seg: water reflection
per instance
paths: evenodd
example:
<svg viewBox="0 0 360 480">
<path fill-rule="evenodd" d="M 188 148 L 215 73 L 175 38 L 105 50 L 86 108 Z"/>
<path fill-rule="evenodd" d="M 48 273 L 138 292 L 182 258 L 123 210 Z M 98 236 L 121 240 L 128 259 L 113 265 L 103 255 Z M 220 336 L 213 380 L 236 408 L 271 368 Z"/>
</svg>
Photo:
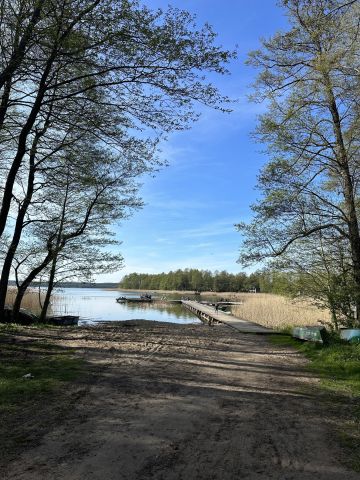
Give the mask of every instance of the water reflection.
<svg viewBox="0 0 360 480">
<path fill-rule="evenodd" d="M 119 296 L 138 297 L 138 293 L 134 292 L 126 292 L 106 290 L 91 288 L 63 288 L 56 291 L 53 298 L 52 311 L 53 315 L 80 315 L 80 320 L 79 324 L 106 320 L 111 321 L 119 320 L 140 319 L 160 321 L 175 323 L 196 323 L 200 321 L 190 312 L 186 310 L 179 304 L 151 303 L 117 303 L 116 300 Z"/>
</svg>

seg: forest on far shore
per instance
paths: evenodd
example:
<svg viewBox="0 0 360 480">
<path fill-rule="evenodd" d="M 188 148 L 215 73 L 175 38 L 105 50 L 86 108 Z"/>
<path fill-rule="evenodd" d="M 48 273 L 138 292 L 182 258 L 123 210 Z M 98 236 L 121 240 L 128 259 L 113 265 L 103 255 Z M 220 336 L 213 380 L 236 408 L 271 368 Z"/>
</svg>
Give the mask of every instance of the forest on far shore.
<svg viewBox="0 0 360 480">
<path fill-rule="evenodd" d="M 260 271 L 249 274 L 242 272 L 235 274 L 229 273 L 225 271 L 218 271 L 212 272 L 208 270 L 189 269 L 179 270 L 158 274 L 132 273 L 124 276 L 119 284 L 119 288 L 149 290 L 207 291 L 222 292 L 246 292 L 256 290 L 257 292 L 280 293 L 290 293 L 292 284 L 291 279 L 286 274 L 264 271 Z"/>
</svg>

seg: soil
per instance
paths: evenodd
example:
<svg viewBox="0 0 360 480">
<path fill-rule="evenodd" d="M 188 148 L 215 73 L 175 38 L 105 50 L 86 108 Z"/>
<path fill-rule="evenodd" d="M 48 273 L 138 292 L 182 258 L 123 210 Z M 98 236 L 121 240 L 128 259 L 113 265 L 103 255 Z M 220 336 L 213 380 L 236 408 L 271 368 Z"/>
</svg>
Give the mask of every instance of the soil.
<svg viewBox="0 0 360 480">
<path fill-rule="evenodd" d="M 224 326 L 180 325 L 142 321 L 131 321 L 92 327 L 41 330 L 27 329 L 27 340 L 43 339 L 67 348 L 84 357 L 92 373 L 62 392 L 58 399 L 69 406 L 61 409 L 61 415 L 52 415 L 52 410 L 59 412 L 59 404 L 47 405 L 42 412 L 34 411 L 28 422 L 44 425 L 44 411 L 47 417 L 46 427 L 6 465 L 0 478 L 4 480 L 204 480 L 250 479 L 255 480 L 315 480 L 360 479 L 360 475 L 342 465 L 343 453 L 336 443 L 334 419 L 326 408 L 317 385 L 319 381 L 307 372 L 305 359 L 293 349 L 271 345 L 266 336 L 238 333 Z"/>
</svg>

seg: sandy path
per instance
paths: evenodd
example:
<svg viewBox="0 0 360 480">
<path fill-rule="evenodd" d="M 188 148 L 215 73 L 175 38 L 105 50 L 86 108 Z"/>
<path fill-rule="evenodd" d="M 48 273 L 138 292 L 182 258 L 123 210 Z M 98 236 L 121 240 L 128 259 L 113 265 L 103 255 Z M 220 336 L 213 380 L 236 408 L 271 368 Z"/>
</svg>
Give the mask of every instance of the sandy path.
<svg viewBox="0 0 360 480">
<path fill-rule="evenodd" d="M 331 439 L 331 428 L 313 387 L 316 381 L 304 371 L 304 361 L 295 351 L 270 345 L 264 336 L 237 334 L 223 326 L 210 328 L 202 325 L 182 326 L 143 322 L 121 327 L 104 327 L 101 332 L 93 329 L 81 329 L 64 334 L 64 340 L 53 340 L 78 349 L 91 362 L 102 366 L 102 372 L 60 425 L 54 425 L 38 446 L 27 450 L 9 466 L 3 477 L 7 480 L 138 480 L 148 479 L 162 480 L 292 479 L 310 480 L 360 479 L 359 475 L 349 471 L 338 462 L 341 453 Z"/>
</svg>

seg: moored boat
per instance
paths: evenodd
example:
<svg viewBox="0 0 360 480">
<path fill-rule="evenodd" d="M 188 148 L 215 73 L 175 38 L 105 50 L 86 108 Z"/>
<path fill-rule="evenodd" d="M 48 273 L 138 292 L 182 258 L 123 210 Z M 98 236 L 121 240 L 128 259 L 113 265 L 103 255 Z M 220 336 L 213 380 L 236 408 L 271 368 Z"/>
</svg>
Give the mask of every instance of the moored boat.
<svg viewBox="0 0 360 480">
<path fill-rule="evenodd" d="M 47 317 L 46 319 L 46 323 L 54 325 L 62 325 L 66 326 L 73 325 L 77 325 L 79 320 L 79 316 L 68 315 L 64 315 L 62 316 L 55 316 Z"/>
<path fill-rule="evenodd" d="M 116 300 L 117 303 L 127 303 L 125 302 L 132 303 L 137 303 L 152 302 L 152 298 L 151 295 L 143 295 L 139 297 L 118 297 Z"/>
</svg>

